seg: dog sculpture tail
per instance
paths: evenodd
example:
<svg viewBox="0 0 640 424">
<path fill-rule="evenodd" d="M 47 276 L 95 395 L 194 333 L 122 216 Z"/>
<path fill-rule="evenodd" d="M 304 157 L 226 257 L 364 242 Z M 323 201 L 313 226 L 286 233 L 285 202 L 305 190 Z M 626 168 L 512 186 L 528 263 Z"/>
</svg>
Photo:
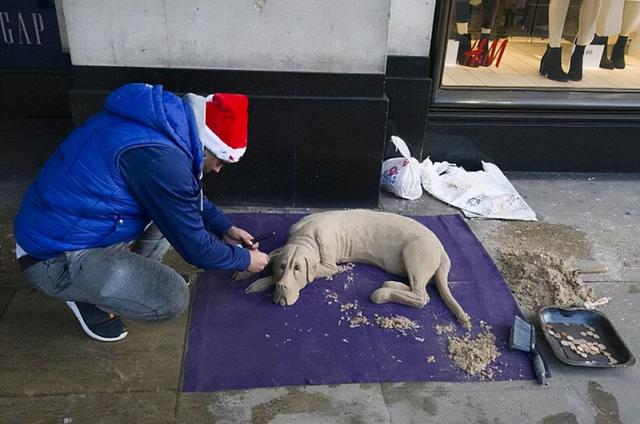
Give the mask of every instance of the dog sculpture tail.
<svg viewBox="0 0 640 424">
<path fill-rule="evenodd" d="M 435 274 L 435 279 L 438 290 L 443 301 L 458 320 L 465 328 L 471 328 L 471 320 L 469 316 L 458 303 L 453 296 L 448 285 L 448 276 L 451 265 L 448 255 L 443 251 L 440 264 Z"/>
</svg>

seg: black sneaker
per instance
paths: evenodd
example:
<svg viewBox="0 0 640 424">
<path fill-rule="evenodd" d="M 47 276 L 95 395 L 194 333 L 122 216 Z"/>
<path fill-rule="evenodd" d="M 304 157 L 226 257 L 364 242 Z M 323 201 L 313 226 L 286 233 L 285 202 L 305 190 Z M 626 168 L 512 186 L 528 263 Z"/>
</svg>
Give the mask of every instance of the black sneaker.
<svg viewBox="0 0 640 424">
<path fill-rule="evenodd" d="M 193 279 L 190 274 L 180 274 L 181 276 L 185 281 L 187 287 L 190 287 L 193 282 Z"/>
<path fill-rule="evenodd" d="M 85 333 L 90 337 L 96 340 L 104 342 L 112 342 L 124 339 L 128 334 L 122 321 L 119 317 L 113 314 L 107 313 L 95 306 L 87 303 L 68 301 L 66 303 L 78 320 Z"/>
</svg>

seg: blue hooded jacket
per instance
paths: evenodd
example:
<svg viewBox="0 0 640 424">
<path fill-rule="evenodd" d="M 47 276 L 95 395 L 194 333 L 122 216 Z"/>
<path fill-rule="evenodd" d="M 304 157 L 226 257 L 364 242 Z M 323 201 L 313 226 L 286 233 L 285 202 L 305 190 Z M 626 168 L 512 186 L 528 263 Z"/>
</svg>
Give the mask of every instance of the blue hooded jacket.
<svg viewBox="0 0 640 424">
<path fill-rule="evenodd" d="M 204 210 L 200 211 L 201 197 L 200 176 L 202 172 L 203 151 L 191 108 L 178 97 L 164 90 L 160 85 L 128 84 L 113 92 L 105 101 L 105 111 L 96 115 L 71 133 L 47 162 L 34 183 L 28 189 L 15 222 L 15 235 L 19 246 L 32 256 L 39 258 L 50 258 L 61 252 L 104 246 L 137 239 L 152 220 L 159 226 L 165 236 L 188 262 L 203 268 L 246 269 L 250 261 L 248 251 L 222 243 L 207 230 L 221 236 L 231 225 L 222 212 L 209 202 L 204 202 Z"/>
</svg>

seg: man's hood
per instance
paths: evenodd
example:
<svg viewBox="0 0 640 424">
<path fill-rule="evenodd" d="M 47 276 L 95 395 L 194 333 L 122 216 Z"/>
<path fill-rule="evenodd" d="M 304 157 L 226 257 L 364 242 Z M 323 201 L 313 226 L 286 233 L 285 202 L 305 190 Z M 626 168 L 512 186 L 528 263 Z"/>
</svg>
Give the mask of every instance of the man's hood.
<svg viewBox="0 0 640 424">
<path fill-rule="evenodd" d="M 169 92 L 163 90 L 162 85 L 154 85 L 139 83 L 132 83 L 121 87 L 108 96 L 105 103 L 105 110 L 113 114 L 119 115 L 138 122 L 164 134 L 193 161 L 196 174 L 200 173 L 202 168 L 203 154 L 202 145 L 199 139 L 194 117 L 190 107 L 183 102 L 180 98 Z"/>
</svg>

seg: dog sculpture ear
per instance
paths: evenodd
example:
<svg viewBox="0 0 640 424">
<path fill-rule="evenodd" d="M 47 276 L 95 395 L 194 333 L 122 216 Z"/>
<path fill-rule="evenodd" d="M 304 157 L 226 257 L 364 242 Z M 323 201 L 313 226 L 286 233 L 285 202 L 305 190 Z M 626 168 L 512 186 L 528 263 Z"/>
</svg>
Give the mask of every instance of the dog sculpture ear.
<svg viewBox="0 0 640 424">
<path fill-rule="evenodd" d="M 310 261 L 308 257 L 306 255 L 305 258 L 306 267 L 307 275 L 307 282 L 310 283 L 314 280 L 315 280 L 317 267 L 317 262 L 315 261 Z"/>
<path fill-rule="evenodd" d="M 257 274 L 249 271 L 235 271 L 232 275 L 232 279 L 236 281 L 241 281 L 252 277 Z M 277 248 L 268 253 L 269 262 L 267 266 L 272 265 L 274 260 L 279 256 L 282 255 L 284 249 L 282 248 Z"/>
<path fill-rule="evenodd" d="M 268 255 L 270 264 L 274 259 L 275 259 L 283 254 L 284 248 L 282 247 L 272 250 Z"/>
<path fill-rule="evenodd" d="M 250 294 L 248 293 L 253 293 L 262 292 L 267 290 L 275 285 L 275 283 L 270 275 L 269 277 L 264 277 L 257 280 L 251 284 L 245 289 L 245 293 Z"/>
</svg>

